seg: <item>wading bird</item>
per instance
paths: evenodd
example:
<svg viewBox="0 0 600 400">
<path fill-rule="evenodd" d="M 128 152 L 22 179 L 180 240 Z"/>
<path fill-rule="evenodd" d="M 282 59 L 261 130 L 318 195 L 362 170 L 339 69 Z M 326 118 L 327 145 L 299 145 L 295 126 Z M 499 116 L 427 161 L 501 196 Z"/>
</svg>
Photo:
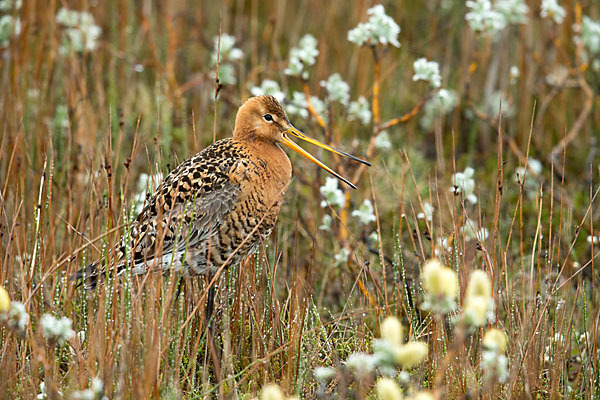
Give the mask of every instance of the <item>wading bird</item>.
<svg viewBox="0 0 600 400">
<path fill-rule="evenodd" d="M 291 180 L 291 162 L 279 145 L 287 146 L 354 188 L 353 184 L 322 163 L 291 140 L 291 135 L 327 150 L 367 165 L 368 162 L 333 148 L 307 136 L 292 125 L 278 101 L 272 96 L 264 95 L 248 99 L 238 110 L 233 137 L 218 141 L 182 163 L 168 174 L 131 226 L 129 238 L 122 238 L 115 252 L 115 265 L 117 275 L 125 271 L 127 264 L 131 264 L 133 274 L 142 274 L 149 270 L 166 272 L 172 270 L 181 272 L 187 276 L 214 274 L 220 269 L 240 262 L 258 246 L 271 232 L 282 204 L 283 196 Z M 75 274 L 74 278 L 83 278 L 85 287 L 92 290 L 106 275 L 104 263 L 100 259 Z M 209 292 L 209 302 L 213 298 Z"/>
</svg>

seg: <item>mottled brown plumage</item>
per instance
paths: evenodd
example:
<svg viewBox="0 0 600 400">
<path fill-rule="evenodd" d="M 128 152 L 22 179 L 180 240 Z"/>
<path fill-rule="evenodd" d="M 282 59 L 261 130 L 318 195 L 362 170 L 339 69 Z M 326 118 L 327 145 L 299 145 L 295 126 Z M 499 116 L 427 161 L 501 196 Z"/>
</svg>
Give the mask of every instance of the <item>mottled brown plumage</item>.
<svg viewBox="0 0 600 400">
<path fill-rule="evenodd" d="M 292 168 L 286 153 L 280 148 L 280 143 L 288 146 L 351 185 L 348 181 L 319 162 L 292 142 L 287 135 L 293 135 L 334 152 L 362 161 L 307 137 L 292 126 L 279 102 L 273 96 L 258 96 L 250 99 L 239 108 L 232 138 L 220 140 L 187 160 L 171 171 L 154 193 L 131 227 L 129 238 L 123 238 L 115 253 L 117 273 L 124 271 L 130 258 L 133 273 L 141 274 L 149 270 L 167 271 L 171 270 L 180 271 L 189 276 L 213 273 L 225 264 L 229 266 L 239 262 L 255 249 L 273 228 L 282 203 L 284 193 L 290 183 Z M 86 288 L 94 288 L 105 273 L 100 262 L 94 262 L 75 276 L 79 278 L 84 277 Z"/>
</svg>

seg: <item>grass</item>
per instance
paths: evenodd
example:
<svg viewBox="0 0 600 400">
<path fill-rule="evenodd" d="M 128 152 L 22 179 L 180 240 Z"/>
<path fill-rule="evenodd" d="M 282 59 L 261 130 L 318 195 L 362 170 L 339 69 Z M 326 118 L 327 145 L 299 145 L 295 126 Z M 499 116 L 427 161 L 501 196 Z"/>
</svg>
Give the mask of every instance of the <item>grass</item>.
<svg viewBox="0 0 600 400">
<path fill-rule="evenodd" d="M 528 23 L 505 28 L 499 41 L 479 37 L 465 24 L 463 2 L 384 2 L 387 13 L 401 25 L 400 48 L 360 48 L 346 40 L 347 31 L 365 19 L 370 2 L 262 1 L 199 2 L 139 2 L 120 0 L 98 5 L 87 2 L 23 2 L 22 9 L 1 12 L 21 18 L 21 32 L 0 48 L 0 131 L 0 282 L 13 300 L 23 302 L 32 319 L 22 332 L 0 325 L 0 391 L 8 398 L 35 398 L 43 381 L 48 398 L 69 398 L 99 376 L 107 398 L 252 398 L 270 381 L 301 398 L 373 398 L 377 372 L 359 379 L 343 363 L 354 352 L 371 352 L 383 318 L 392 314 L 402 321 L 408 338 L 428 342 L 429 355 L 409 372 L 408 390 L 430 388 L 441 398 L 600 398 L 597 245 L 585 238 L 598 235 L 598 151 L 597 72 L 586 62 L 572 26 L 585 15 L 597 18 L 600 8 L 592 2 L 565 1 L 566 19 L 560 26 L 539 17 L 539 2 L 529 1 Z M 320 207 L 326 174 L 291 155 L 295 173 L 275 231 L 264 245 L 242 265 L 231 267 L 219 277 L 214 341 L 207 339 L 203 313 L 207 281 L 176 276 L 112 277 L 95 292 L 84 291 L 67 278 L 78 269 L 108 252 L 128 228 L 135 196 L 146 191 L 139 174 L 165 173 L 213 141 L 230 135 L 237 107 L 263 79 L 277 80 L 290 99 L 293 90 L 325 98 L 320 83 L 336 71 L 350 84 L 352 101 L 362 95 L 368 98 L 375 116 L 368 126 L 348 120 L 345 108 L 335 102 L 326 111 L 326 119 L 291 117 L 295 125 L 313 136 L 373 162 L 369 170 L 317 152 L 317 156 L 358 184 L 357 192 L 344 187 L 345 207 Z M 496 321 L 464 334 L 452 321 L 458 313 L 438 318 L 421 308 L 424 296 L 420 277 L 422 264 L 435 255 L 458 273 L 461 305 L 471 271 L 484 269 L 493 282 Z M 442 86 L 456 91 L 458 102 L 454 110 L 424 129 L 425 102 L 435 94 L 422 82 L 412 82 L 412 61 L 423 56 L 441 63 Z M 55 21 L 59 7 L 89 11 L 102 30 L 97 50 L 60 52 L 66 29 Z M 509 376 L 505 383 L 483 379 L 481 338 L 487 325 L 504 329 L 508 338 Z M 215 108 L 212 54 L 213 39 L 220 32 L 234 35 L 245 56 L 233 65 L 238 83 L 221 87 Z M 288 52 L 306 32 L 316 36 L 320 53 L 307 81 L 284 75 Z M 44 313 L 71 318 L 77 335 L 62 346 L 43 337 L 39 320 Z M 477 204 L 451 193 L 452 174 L 473 167 Z M 375 206 L 376 221 L 363 226 L 352 214 L 368 198 Z M 335 367 L 335 379 L 317 385 L 312 370 L 319 366 Z M 516 181 L 514 171 L 539 159 L 542 169 Z M 393 147 L 380 151 L 374 143 L 385 126 Z M 431 221 L 417 218 L 427 202 L 434 207 Z M 330 230 L 320 230 L 324 214 L 333 216 Z M 521 71 L 515 83 L 508 78 L 513 64 Z M 504 94 L 503 104 L 494 100 L 496 91 Z M 488 236 L 471 234 L 486 227 Z M 346 249 L 348 260 L 335 260 Z"/>
</svg>

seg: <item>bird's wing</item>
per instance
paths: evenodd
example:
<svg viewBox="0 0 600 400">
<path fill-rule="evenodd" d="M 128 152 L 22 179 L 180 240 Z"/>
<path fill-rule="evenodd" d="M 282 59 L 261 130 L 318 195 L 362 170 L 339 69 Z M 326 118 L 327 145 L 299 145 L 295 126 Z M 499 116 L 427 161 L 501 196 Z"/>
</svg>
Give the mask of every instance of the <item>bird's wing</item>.
<svg viewBox="0 0 600 400">
<path fill-rule="evenodd" d="M 134 264 L 143 262 L 149 265 L 154 258 L 158 258 L 184 250 L 206 240 L 216 232 L 225 215 L 234 208 L 249 164 L 248 159 L 233 150 L 226 152 L 227 157 L 219 156 L 227 143 L 217 142 L 181 164 L 169 173 L 151 197 L 132 225 L 129 238 L 123 237 L 116 251 L 117 273 L 121 273 L 125 268 L 127 259 L 131 253 Z M 80 278 L 85 275 L 85 286 L 94 289 L 99 277 L 105 275 L 104 268 L 97 262 L 87 266 L 84 270 L 78 272 L 73 278 Z M 218 151 L 212 148 L 219 145 Z"/>
</svg>

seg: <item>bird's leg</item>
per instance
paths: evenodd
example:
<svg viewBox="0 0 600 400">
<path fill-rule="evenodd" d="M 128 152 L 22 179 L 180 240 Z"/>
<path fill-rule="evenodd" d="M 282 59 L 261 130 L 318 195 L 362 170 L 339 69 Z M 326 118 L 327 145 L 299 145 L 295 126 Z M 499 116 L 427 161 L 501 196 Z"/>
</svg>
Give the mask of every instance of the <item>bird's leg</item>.
<svg viewBox="0 0 600 400">
<path fill-rule="evenodd" d="M 215 288 L 215 283 L 209 287 L 207 297 L 205 309 L 205 322 L 206 326 L 210 328 L 212 333 L 214 326 L 212 318 L 212 314 L 214 310 L 214 301 L 216 293 Z M 209 277 L 208 282 L 212 279 Z"/>
</svg>

